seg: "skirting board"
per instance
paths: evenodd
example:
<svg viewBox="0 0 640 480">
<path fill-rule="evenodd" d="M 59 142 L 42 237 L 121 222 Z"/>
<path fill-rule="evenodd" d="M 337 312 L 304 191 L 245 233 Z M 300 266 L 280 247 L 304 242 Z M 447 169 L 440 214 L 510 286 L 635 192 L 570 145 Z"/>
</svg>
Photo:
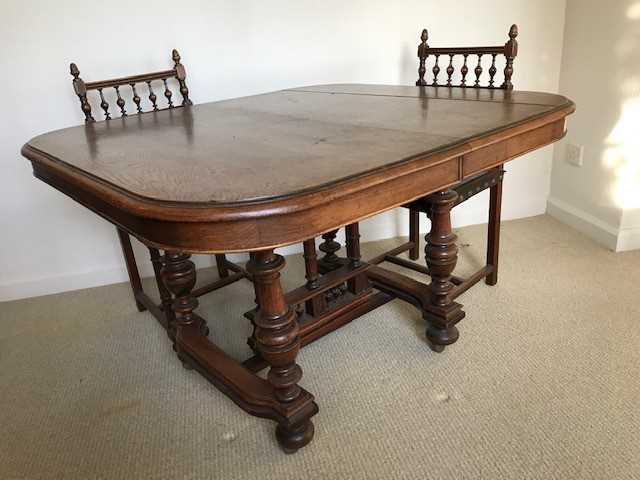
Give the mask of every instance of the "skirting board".
<svg viewBox="0 0 640 480">
<path fill-rule="evenodd" d="M 117 283 L 128 282 L 128 275 L 123 261 L 122 265 L 84 272 L 71 272 L 60 275 L 31 279 L 26 281 L 7 284 L 0 284 L 0 302 L 8 301 L 53 294 L 74 290 L 90 288 Z M 147 256 L 135 255 L 141 277 L 150 277 L 154 275 L 152 265 L 149 261 Z M 199 269 L 214 266 L 214 259 L 209 256 L 194 256 L 193 259 Z"/>
<path fill-rule="evenodd" d="M 628 228 L 622 228 L 619 235 L 618 240 L 617 251 L 619 252 L 640 249 L 640 227 L 632 227 Z"/>
<path fill-rule="evenodd" d="M 640 248 L 640 227 L 628 228 L 617 228 L 580 209 L 572 206 L 560 200 L 550 197 L 547 202 L 547 213 L 553 217 L 583 233 L 607 248 L 615 252 L 621 252 Z"/>
</svg>

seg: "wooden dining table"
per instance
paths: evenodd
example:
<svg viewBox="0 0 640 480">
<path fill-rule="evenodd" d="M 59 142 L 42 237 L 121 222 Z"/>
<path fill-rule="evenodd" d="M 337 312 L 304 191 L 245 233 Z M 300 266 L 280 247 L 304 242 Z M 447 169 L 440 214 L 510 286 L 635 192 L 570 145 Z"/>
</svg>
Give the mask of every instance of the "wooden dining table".
<svg viewBox="0 0 640 480">
<path fill-rule="evenodd" d="M 458 339 L 457 323 L 465 316 L 461 305 L 455 301 L 452 273 L 458 255 L 449 213 L 456 200 L 455 184 L 564 137 L 566 117 L 574 111 L 574 103 L 562 96 L 546 93 L 465 88 L 342 84 L 311 86 L 155 112 L 63 129 L 35 137 L 25 144 L 21 153 L 31 161 L 34 175 L 149 246 L 164 250 L 162 277 L 171 298 L 164 306 L 167 332 L 181 361 L 199 371 L 247 413 L 276 421 L 276 438 L 285 451 L 292 453 L 312 441 L 314 430 L 311 418 L 319 411 L 313 395 L 300 386 L 302 371 L 295 361 L 301 347 L 355 318 L 397 297 L 418 307 L 427 323 L 427 338 L 436 352 Z M 252 311 L 254 356 L 243 363 L 230 357 L 209 338 L 205 320 L 197 315 L 196 272 L 190 254 L 251 252 L 246 272 L 254 285 L 257 307 Z M 357 223 L 366 218 L 429 197 L 431 229 L 426 238 L 425 256 L 430 282 L 421 282 L 361 258 Z M 311 270 L 312 279 L 292 292 L 284 292 L 279 279 L 285 261 L 273 249 L 305 241 L 305 259 L 315 260 L 315 248 L 307 249 L 309 240 L 342 227 L 347 227 L 347 256 L 330 269 Z M 319 298 L 328 303 L 318 315 L 309 307 Z M 266 378 L 256 373 L 268 366 Z"/>
</svg>

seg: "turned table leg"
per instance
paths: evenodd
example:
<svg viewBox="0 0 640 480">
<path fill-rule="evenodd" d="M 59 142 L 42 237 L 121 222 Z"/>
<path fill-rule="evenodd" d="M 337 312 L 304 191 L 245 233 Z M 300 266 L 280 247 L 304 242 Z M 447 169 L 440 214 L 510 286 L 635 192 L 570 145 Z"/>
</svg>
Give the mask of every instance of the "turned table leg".
<svg viewBox="0 0 640 480">
<path fill-rule="evenodd" d="M 190 259 L 190 254 L 174 251 L 166 251 L 164 264 L 162 270 L 162 278 L 168 290 L 173 296 L 172 310 L 175 320 L 169 327 L 169 335 L 174 342 L 174 348 L 185 368 L 190 369 L 190 365 L 181 351 L 176 339 L 180 329 L 196 327 L 204 334 L 207 328 L 205 321 L 193 313 L 199 304 L 197 298 L 191 294 L 196 282 L 196 269 L 194 264 Z"/>
<path fill-rule="evenodd" d="M 172 301 L 171 294 L 165 285 L 162 275 L 162 271 L 164 260 L 158 249 L 149 247 L 150 257 L 153 267 L 161 302 L 162 308 L 166 321 L 166 326 L 169 337 L 173 340 L 172 336 L 175 332 L 175 320 L 172 308 Z"/>
<path fill-rule="evenodd" d="M 219 278 L 225 278 L 229 276 L 229 271 L 227 265 L 226 255 L 222 254 L 216 254 L 215 257 L 217 268 L 219 274 Z"/>
<path fill-rule="evenodd" d="M 302 370 L 296 363 L 296 357 L 300 348 L 299 328 L 295 318 L 295 313 L 286 303 L 280 281 L 280 271 L 284 266 L 284 258 L 270 250 L 254 253 L 247 267 L 253 278 L 259 304 L 255 319 L 256 330 L 255 335 L 257 347 L 262 357 L 271 366 L 266 378 L 273 387 L 276 398 L 283 403 L 288 403 L 297 399 L 301 393 L 298 383 L 302 377 Z M 310 442 L 314 433 L 314 428 L 310 418 L 306 417 L 294 423 L 279 423 L 276 430 L 277 440 L 286 452 L 293 453 Z"/>
<path fill-rule="evenodd" d="M 249 318 L 251 322 L 252 327 L 252 331 L 251 335 L 247 339 L 247 344 L 252 350 L 255 354 L 259 355 L 259 352 L 257 348 L 257 343 L 255 335 L 256 332 L 255 315 L 251 315 Z M 254 299 L 255 306 L 255 312 L 256 314 L 260 307 L 259 297 L 258 299 L 259 292 L 254 283 L 254 292 L 255 296 Z M 255 261 L 255 254 L 252 252 L 250 252 L 250 260 L 245 267 L 248 269 L 251 263 Z"/>
<path fill-rule="evenodd" d="M 137 295 L 138 294 L 143 291 L 140 276 L 132 247 L 130 238 L 127 232 L 117 227 L 117 231 L 119 238 L 131 286 L 138 311 L 142 312 L 147 310 L 144 304 L 138 300 Z"/>
<path fill-rule="evenodd" d="M 488 229 L 487 254 L 487 264 L 492 266 L 493 270 L 485 279 L 486 284 L 492 286 L 496 285 L 498 280 L 499 239 L 500 235 L 500 224 L 503 181 L 501 177 L 496 184 L 490 188 L 490 203 Z"/>
<path fill-rule="evenodd" d="M 429 304 L 425 305 L 423 315 L 428 324 L 426 335 L 430 347 L 437 352 L 443 351 L 445 346 L 455 343 L 459 335 L 455 324 L 465 317 L 461 305 L 451 300 L 449 294 L 453 288 L 451 276 L 457 262 L 457 247 L 455 243 L 457 238 L 452 230 L 450 213 L 457 198 L 457 194 L 453 189 L 436 193 L 430 196 L 431 208 L 431 230 L 426 237 L 425 256 L 431 279 Z"/>
</svg>

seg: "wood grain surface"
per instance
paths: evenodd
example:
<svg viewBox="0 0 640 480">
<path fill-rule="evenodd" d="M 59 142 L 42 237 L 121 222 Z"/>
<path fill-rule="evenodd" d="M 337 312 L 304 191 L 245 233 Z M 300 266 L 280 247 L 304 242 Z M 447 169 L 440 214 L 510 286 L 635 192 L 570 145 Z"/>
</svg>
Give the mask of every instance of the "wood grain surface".
<svg viewBox="0 0 640 480">
<path fill-rule="evenodd" d="M 302 192 L 315 190 L 337 181 L 358 176 L 432 151 L 439 150 L 485 133 L 516 124 L 566 105 L 568 101 L 562 96 L 524 92 L 484 91 L 470 92 L 460 88 L 425 88 L 371 85 L 336 85 L 296 89 L 194 106 L 174 111 L 152 112 L 139 116 L 56 131 L 34 138 L 28 145 L 91 177 L 95 177 L 137 196 L 160 201 L 233 203 L 287 197 Z"/>
<path fill-rule="evenodd" d="M 31 139 L 21 151 L 32 163 L 34 175 L 152 247 L 194 253 L 220 253 L 269 249 L 306 240 L 442 190 L 565 136 L 565 118 L 575 110 L 572 102 L 564 97 L 545 93 L 439 87 L 415 87 L 368 85 L 326 85 L 288 90 L 98 122 L 53 132 Z"/>
</svg>

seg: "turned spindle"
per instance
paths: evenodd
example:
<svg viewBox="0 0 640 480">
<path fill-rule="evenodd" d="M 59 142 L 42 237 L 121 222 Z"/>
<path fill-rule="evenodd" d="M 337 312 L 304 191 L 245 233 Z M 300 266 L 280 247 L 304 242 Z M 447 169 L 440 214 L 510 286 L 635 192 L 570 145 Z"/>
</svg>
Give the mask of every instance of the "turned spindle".
<svg viewBox="0 0 640 480">
<path fill-rule="evenodd" d="M 136 84 L 134 83 L 130 83 L 132 90 L 134 104 L 136 105 L 136 109 L 138 113 L 143 113 L 143 111 L 141 107 L 141 98 L 138 94 L 136 88 Z"/>
<path fill-rule="evenodd" d="M 337 255 L 336 252 L 340 250 L 341 246 L 339 242 L 335 241 L 338 230 L 333 230 L 322 235 L 323 242 L 319 245 L 318 249 L 325 254 L 320 261 L 321 265 L 323 269 L 329 271 L 339 267 L 340 265 L 340 259 Z"/>
<path fill-rule="evenodd" d="M 306 288 L 309 290 L 315 290 L 318 286 L 319 276 L 319 272 L 317 256 L 315 243 L 315 239 L 308 239 L 303 244 L 303 254 L 305 265 Z M 305 302 L 305 309 L 308 314 L 312 316 L 318 316 L 324 312 L 327 307 L 325 295 L 316 295 Z"/>
<path fill-rule="evenodd" d="M 98 88 L 99 95 L 101 100 L 100 105 L 104 112 L 105 120 L 110 120 L 111 116 L 109 110 L 109 104 L 104 97 L 103 88 Z"/>
<path fill-rule="evenodd" d="M 172 93 L 168 86 L 166 77 L 165 79 L 162 79 L 165 88 L 164 93 L 164 95 L 167 101 L 169 109 L 175 108 L 174 107 L 172 100 Z"/>
<path fill-rule="evenodd" d="M 461 68 L 461 82 L 460 86 L 465 88 L 466 84 L 466 77 L 469 71 L 467 63 L 468 58 L 468 54 L 464 53 L 463 56 L 464 59 L 463 64 Z"/>
<path fill-rule="evenodd" d="M 121 114 L 124 118 L 127 114 L 125 108 L 125 101 L 121 96 L 119 88 L 119 86 L 115 86 L 114 88 L 116 92 L 117 96 L 117 100 L 116 103 L 119 108 L 120 108 Z"/>
<path fill-rule="evenodd" d="M 356 223 L 345 226 L 347 256 L 349 260 L 351 266 L 355 268 L 361 266 L 361 259 L 360 244 L 359 240 L 360 236 L 359 231 L 359 223 Z"/>
<path fill-rule="evenodd" d="M 494 88 L 495 78 L 495 76 L 497 72 L 496 64 L 496 60 L 497 54 L 493 53 L 495 54 L 492 54 L 492 63 L 488 71 L 490 76 L 489 82 L 489 86 L 490 88 Z"/>
<path fill-rule="evenodd" d="M 153 90 L 152 86 L 151 81 L 146 81 L 148 87 L 149 95 L 148 97 L 152 104 L 153 110 L 154 111 L 158 111 L 157 98 L 157 96 Z"/>
<path fill-rule="evenodd" d="M 357 268 L 362 265 L 361 258 L 359 226 L 358 222 L 345 226 L 346 240 L 346 248 L 349 265 L 353 268 Z M 370 290 L 371 285 L 365 272 L 350 278 L 347 283 L 347 289 L 352 293 L 356 295 L 360 294 L 365 291 Z"/>
<path fill-rule="evenodd" d="M 312 290 L 317 288 L 319 276 L 318 269 L 316 248 L 315 243 L 315 239 L 308 239 L 303 244 L 303 255 L 305 263 L 305 276 L 307 281 L 306 284 L 307 289 Z"/>
<path fill-rule="evenodd" d="M 479 87 L 480 85 L 480 78 L 482 74 L 483 70 L 481 63 L 482 55 L 483 54 L 478 54 L 478 60 L 477 65 L 474 70 L 475 76 L 476 77 L 474 85 L 475 87 Z"/>
<path fill-rule="evenodd" d="M 452 77 L 455 71 L 455 69 L 453 65 L 453 60 L 454 56 L 453 54 L 449 54 L 449 63 L 446 70 L 447 76 L 447 86 L 451 86 L 452 84 Z"/>
<path fill-rule="evenodd" d="M 438 86 L 437 79 L 437 78 L 440 72 L 439 61 L 440 54 L 435 54 L 435 61 L 434 65 L 432 69 L 433 77 L 433 81 L 432 85 L 434 86 Z"/>
</svg>

